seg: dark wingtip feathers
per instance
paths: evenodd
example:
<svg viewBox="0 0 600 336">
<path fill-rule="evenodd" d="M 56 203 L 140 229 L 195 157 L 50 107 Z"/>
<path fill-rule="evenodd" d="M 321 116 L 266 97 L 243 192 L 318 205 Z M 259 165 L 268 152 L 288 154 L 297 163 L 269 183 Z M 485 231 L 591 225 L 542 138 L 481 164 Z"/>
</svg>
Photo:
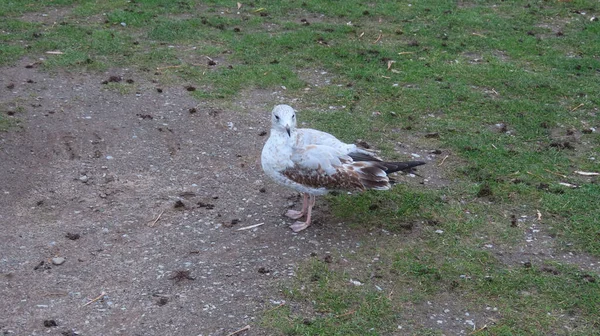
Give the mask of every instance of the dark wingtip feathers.
<svg viewBox="0 0 600 336">
<path fill-rule="evenodd" d="M 380 164 L 386 167 L 387 169 L 385 174 L 389 174 L 400 171 L 407 173 L 411 173 L 415 167 L 426 164 L 425 162 L 421 161 L 409 161 L 405 162 L 381 162 Z"/>
</svg>

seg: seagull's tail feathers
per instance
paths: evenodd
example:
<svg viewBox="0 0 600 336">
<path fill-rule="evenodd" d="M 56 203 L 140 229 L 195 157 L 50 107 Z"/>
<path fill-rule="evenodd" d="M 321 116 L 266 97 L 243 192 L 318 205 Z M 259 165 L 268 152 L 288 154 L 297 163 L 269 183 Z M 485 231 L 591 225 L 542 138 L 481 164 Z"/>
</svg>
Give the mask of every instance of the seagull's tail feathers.
<svg viewBox="0 0 600 336">
<path fill-rule="evenodd" d="M 358 162 L 354 162 L 348 166 L 349 170 L 354 172 L 360 183 L 364 189 L 387 190 L 396 182 L 387 175 L 391 173 L 401 171 L 409 174 L 416 167 L 425 164 L 425 162 L 418 161 L 400 162 L 385 162 L 363 161 Z"/>
<path fill-rule="evenodd" d="M 369 161 L 361 161 L 359 162 L 354 162 L 349 165 L 348 170 L 359 180 L 360 189 L 387 190 L 391 188 L 390 180 L 386 172 L 387 168 L 379 162 Z"/>
</svg>

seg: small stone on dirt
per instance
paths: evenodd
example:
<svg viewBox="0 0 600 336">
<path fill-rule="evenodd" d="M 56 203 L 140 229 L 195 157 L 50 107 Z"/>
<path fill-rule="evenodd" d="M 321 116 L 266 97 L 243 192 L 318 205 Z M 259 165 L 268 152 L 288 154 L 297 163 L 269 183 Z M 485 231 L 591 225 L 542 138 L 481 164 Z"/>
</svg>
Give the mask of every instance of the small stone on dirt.
<svg viewBox="0 0 600 336">
<path fill-rule="evenodd" d="M 63 257 L 53 257 L 55 258 L 51 258 L 53 259 L 51 260 L 54 265 L 61 265 L 67 260 Z"/>
<path fill-rule="evenodd" d="M 89 179 L 86 175 L 83 175 L 79 177 L 79 180 L 84 183 L 86 183 L 90 180 Z"/>
<path fill-rule="evenodd" d="M 492 196 L 493 194 L 493 193 L 490 187 L 487 183 L 483 183 L 485 184 L 481 185 L 479 190 L 477 194 L 477 197 L 481 198 L 484 197 Z"/>
<path fill-rule="evenodd" d="M 70 240 L 76 240 L 80 238 L 80 234 L 74 233 L 66 233 L 65 237 L 69 239 Z"/>
<path fill-rule="evenodd" d="M 163 89 L 161 88 L 156 88 L 156 89 L 158 93 L 162 93 L 163 91 Z"/>
<path fill-rule="evenodd" d="M 79 336 L 79 334 L 73 331 L 63 331 L 62 334 L 64 336 Z"/>
<path fill-rule="evenodd" d="M 176 281 L 174 282 L 178 283 L 185 280 L 195 280 L 195 278 L 193 277 L 191 277 L 190 272 L 189 270 L 179 270 L 174 272 L 174 274 L 170 279 Z"/>
<path fill-rule="evenodd" d="M 258 269 L 258 273 L 262 274 L 266 274 L 271 272 L 270 270 L 265 268 L 266 267 L 261 267 Z"/>
<path fill-rule="evenodd" d="M 195 108 L 189 108 L 188 112 L 191 114 L 193 114 L 197 112 L 197 109 Z"/>
<path fill-rule="evenodd" d="M 14 89 L 15 85 L 14 83 L 11 83 L 7 85 L 6 88 L 10 90 Z"/>
<path fill-rule="evenodd" d="M 327 263 L 332 263 L 333 259 L 331 255 L 326 255 L 323 259 L 324 262 Z"/>
<path fill-rule="evenodd" d="M 44 323 L 43 321 L 44 326 L 48 328 L 53 327 L 59 326 L 58 325 L 55 320 L 44 320 Z"/>
<path fill-rule="evenodd" d="M 584 134 L 591 134 L 593 133 L 593 129 L 591 128 L 585 128 L 587 129 L 583 129 L 581 132 Z"/>
<path fill-rule="evenodd" d="M 543 267 L 539 270 L 549 273 L 550 273 L 554 275 L 559 275 L 560 273 L 557 269 L 550 267 L 545 267 L 547 266 Z"/>
<path fill-rule="evenodd" d="M 517 220 L 516 215 L 512 214 L 511 217 L 511 227 L 517 227 L 518 225 L 518 224 Z"/>
<path fill-rule="evenodd" d="M 260 188 L 259 191 L 259 192 L 264 193 L 266 192 L 266 188 L 262 187 L 264 188 Z"/>
<path fill-rule="evenodd" d="M 585 274 L 581 277 L 586 281 L 591 283 L 595 283 L 596 281 L 596 280 L 593 275 L 587 274 Z"/>
<path fill-rule="evenodd" d="M 34 267 L 34 270 L 43 269 L 51 269 L 50 265 L 46 264 L 45 261 L 41 261 L 39 264 Z"/>
<path fill-rule="evenodd" d="M 187 86 L 184 88 L 188 91 L 192 92 L 196 90 L 197 89 L 193 86 Z"/>
<path fill-rule="evenodd" d="M 156 304 L 159 306 L 163 306 L 167 304 L 169 300 L 168 299 L 167 297 L 161 297 L 157 300 Z"/>
<path fill-rule="evenodd" d="M 425 138 L 439 138 L 440 136 L 438 132 L 431 132 L 433 133 L 429 133 L 425 134 Z"/>
<path fill-rule="evenodd" d="M 152 120 L 153 118 L 153 116 L 149 114 L 137 114 L 135 115 L 142 119 L 147 120 Z"/>
<path fill-rule="evenodd" d="M 122 77 L 118 76 L 110 76 L 108 80 L 108 82 L 120 82 L 122 79 Z"/>
<path fill-rule="evenodd" d="M 370 149 L 371 147 L 366 141 L 362 140 L 357 140 L 357 142 L 355 144 L 360 147 L 366 149 Z"/>
<path fill-rule="evenodd" d="M 266 131 L 262 131 L 257 135 L 262 136 L 264 136 L 268 133 Z"/>
<path fill-rule="evenodd" d="M 201 208 L 205 208 L 209 210 L 214 209 L 214 205 L 213 204 L 205 203 L 200 201 L 198 202 L 197 203 L 198 207 Z"/>
<path fill-rule="evenodd" d="M 185 206 L 185 205 L 181 200 L 177 200 L 174 205 L 173 207 L 177 209 L 182 208 L 186 207 Z"/>
</svg>

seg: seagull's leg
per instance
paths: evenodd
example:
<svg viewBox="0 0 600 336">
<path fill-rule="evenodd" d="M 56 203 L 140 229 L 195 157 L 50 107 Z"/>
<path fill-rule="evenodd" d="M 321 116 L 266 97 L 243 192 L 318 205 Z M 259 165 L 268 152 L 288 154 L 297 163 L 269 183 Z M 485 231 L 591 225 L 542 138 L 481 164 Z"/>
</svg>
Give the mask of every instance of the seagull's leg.
<svg viewBox="0 0 600 336">
<path fill-rule="evenodd" d="M 287 211 L 285 215 L 290 218 L 294 219 L 298 219 L 305 215 L 307 210 L 308 204 L 308 200 L 309 196 L 306 192 L 303 195 L 303 203 L 302 210 L 300 211 L 295 210 L 291 209 Z"/>
<path fill-rule="evenodd" d="M 316 199 L 315 195 L 310 195 L 310 199 L 308 203 L 308 207 L 307 211 L 306 220 L 305 222 L 299 221 L 296 222 L 289 227 L 295 232 L 298 232 L 303 230 L 310 226 L 311 222 L 311 215 L 312 209 L 315 203 Z"/>
</svg>

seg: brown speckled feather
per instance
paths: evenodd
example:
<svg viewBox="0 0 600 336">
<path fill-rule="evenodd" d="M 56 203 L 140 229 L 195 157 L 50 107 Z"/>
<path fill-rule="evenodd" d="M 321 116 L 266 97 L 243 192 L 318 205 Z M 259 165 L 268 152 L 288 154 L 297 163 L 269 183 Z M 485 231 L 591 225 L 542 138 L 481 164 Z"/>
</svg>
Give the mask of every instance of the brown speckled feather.
<svg viewBox="0 0 600 336">
<path fill-rule="evenodd" d="M 385 190 L 390 188 L 389 178 L 386 175 L 384 166 L 376 162 L 349 162 L 335 167 L 335 173 L 331 174 L 327 174 L 323 169 L 310 170 L 297 167 L 289 168 L 282 172 L 284 176 L 297 183 L 315 188 L 324 188 L 331 190 L 361 191 L 367 189 L 376 189 Z"/>
</svg>

